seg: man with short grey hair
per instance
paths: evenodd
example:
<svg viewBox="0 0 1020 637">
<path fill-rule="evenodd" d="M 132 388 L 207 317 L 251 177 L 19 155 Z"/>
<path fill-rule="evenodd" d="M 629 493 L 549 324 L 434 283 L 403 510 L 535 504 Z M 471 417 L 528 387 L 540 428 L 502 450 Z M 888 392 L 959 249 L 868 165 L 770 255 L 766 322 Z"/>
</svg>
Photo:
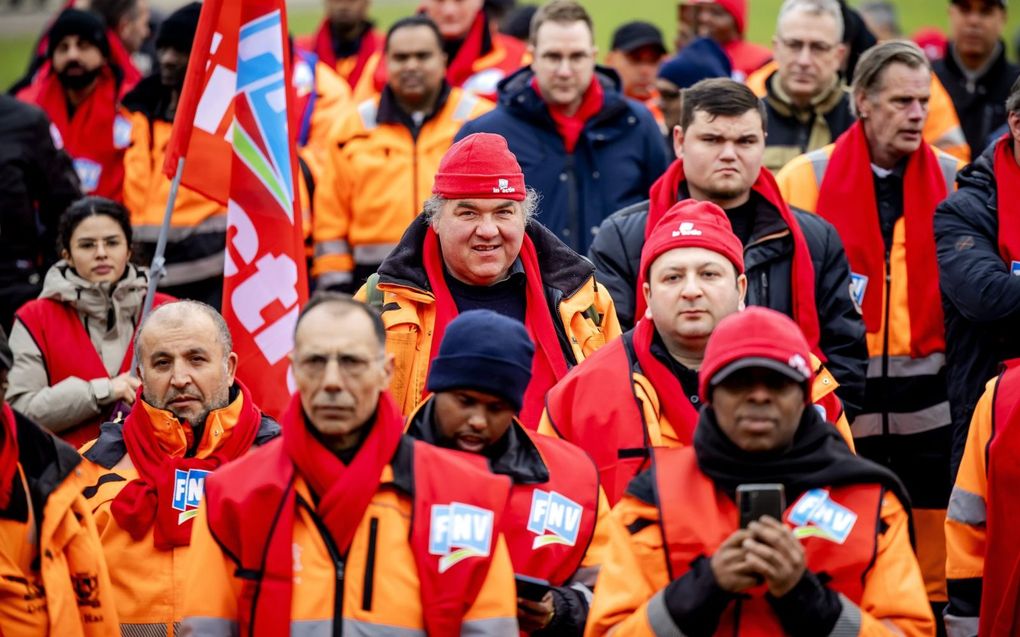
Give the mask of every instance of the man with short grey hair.
<svg viewBox="0 0 1020 637">
<path fill-rule="evenodd" d="M 767 110 L 767 132 L 764 162 L 766 167 L 775 172 L 796 156 L 831 143 L 853 123 L 849 93 L 840 75 L 840 69 L 846 56 L 847 48 L 843 41 L 844 24 L 840 4 L 835 0 L 786 0 L 780 8 L 773 42 L 774 64 L 763 68 L 748 77 L 747 84 L 765 103 Z"/>
<path fill-rule="evenodd" d="M 471 134 L 450 148 L 441 161 L 434 182 L 432 198 L 358 296 L 381 309 L 387 332 L 387 350 L 395 355 L 391 391 L 404 414 L 409 414 L 423 398 L 428 371 L 447 324 L 461 312 L 486 308 L 524 323 L 537 346 L 532 376 L 519 417 L 526 427 L 536 429 L 544 404 L 545 393 L 574 366 L 621 332 L 613 302 L 607 291 L 594 280 L 594 265 L 570 249 L 540 223 L 528 223 L 537 196 L 525 184 L 524 173 L 502 136 L 485 133 Z M 500 335 L 479 334 L 478 338 L 496 338 Z"/>
</svg>

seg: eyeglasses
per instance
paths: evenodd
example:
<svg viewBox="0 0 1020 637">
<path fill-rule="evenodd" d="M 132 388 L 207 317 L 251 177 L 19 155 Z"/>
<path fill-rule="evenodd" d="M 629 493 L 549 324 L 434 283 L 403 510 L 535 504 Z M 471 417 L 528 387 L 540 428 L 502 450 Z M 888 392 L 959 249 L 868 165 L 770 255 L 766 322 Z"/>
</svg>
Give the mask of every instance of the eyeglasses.
<svg viewBox="0 0 1020 637">
<path fill-rule="evenodd" d="M 381 360 L 383 356 L 373 359 L 368 359 L 351 355 L 339 353 L 340 354 L 309 354 L 302 357 L 297 361 L 297 366 L 302 373 L 310 377 L 323 376 L 331 360 L 335 360 L 342 375 L 350 379 L 358 378 L 368 371 L 374 361 Z"/>
<path fill-rule="evenodd" d="M 836 45 L 825 42 L 817 41 L 806 42 L 801 40 L 793 39 L 778 39 L 782 46 L 794 53 L 800 53 L 803 49 L 807 48 L 812 56 L 821 56 L 829 53 L 835 49 Z"/>
</svg>

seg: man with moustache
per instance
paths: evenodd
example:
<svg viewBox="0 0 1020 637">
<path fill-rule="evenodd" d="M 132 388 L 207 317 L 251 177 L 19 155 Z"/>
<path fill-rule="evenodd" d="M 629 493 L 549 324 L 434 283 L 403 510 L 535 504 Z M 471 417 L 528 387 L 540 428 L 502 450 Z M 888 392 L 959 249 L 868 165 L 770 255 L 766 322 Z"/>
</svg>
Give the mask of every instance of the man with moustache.
<svg viewBox="0 0 1020 637">
<path fill-rule="evenodd" d="M 123 71 L 111 62 L 110 47 L 105 27 L 99 17 L 86 11 L 69 8 L 59 14 L 49 31 L 46 61 L 29 85 L 17 93 L 18 99 L 41 107 L 48 115 L 67 152 L 71 156 L 81 183 L 81 192 L 121 201 L 124 178 L 124 153 L 131 141 L 129 121 L 120 114 L 118 105 L 123 91 Z"/>
<path fill-rule="evenodd" d="M 279 435 L 279 424 L 262 414 L 245 386 L 235 379 L 237 358 L 225 320 L 211 307 L 191 300 L 160 305 L 143 322 L 135 340 L 141 390 L 124 422 L 104 423 L 99 438 L 81 448 L 87 467 L 97 478 L 83 491 L 89 508 L 93 513 L 110 570 L 115 602 L 124 634 L 175 634 L 183 617 L 184 578 L 189 557 L 192 520 L 202 496 L 205 477 L 215 469 Z"/>
</svg>

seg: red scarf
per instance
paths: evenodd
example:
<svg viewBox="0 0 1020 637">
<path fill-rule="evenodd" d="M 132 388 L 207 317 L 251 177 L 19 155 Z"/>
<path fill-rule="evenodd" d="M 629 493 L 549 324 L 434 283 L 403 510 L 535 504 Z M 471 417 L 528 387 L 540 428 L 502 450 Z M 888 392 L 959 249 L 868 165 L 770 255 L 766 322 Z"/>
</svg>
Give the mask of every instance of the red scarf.
<svg viewBox="0 0 1020 637">
<path fill-rule="evenodd" d="M 347 554 L 356 531 L 373 497 L 378 491 L 384 469 L 390 463 L 402 436 L 403 420 L 399 410 L 387 391 L 380 395 L 374 424 L 350 464 L 346 465 L 314 437 L 306 423 L 299 393 L 295 393 L 281 422 L 285 453 L 319 499 L 315 509 L 341 554 Z M 296 494 L 294 488 L 289 488 L 266 549 L 265 572 L 252 624 L 256 635 L 273 636 L 289 634 L 293 589 L 293 557 L 292 540 L 297 512 Z"/>
<path fill-rule="evenodd" d="M 577 111 L 572 115 L 567 115 L 563 106 L 546 103 L 547 109 L 555 124 L 557 131 L 564 142 L 565 147 L 568 153 L 573 153 L 583 129 L 587 122 L 601 110 L 604 100 L 604 90 L 597 78 L 593 76 L 590 84 L 582 97 L 582 101 Z M 542 93 L 536 79 L 532 77 L 531 86 L 543 101 Z"/>
<path fill-rule="evenodd" d="M 1008 133 L 997 142 L 994 154 L 994 172 L 997 189 L 998 231 L 999 252 L 1009 269 L 1012 262 L 1020 259 L 1020 186 L 1020 168 L 1013 153 L 1012 137 Z"/>
<path fill-rule="evenodd" d="M 520 415 L 521 422 L 531 429 L 537 428 L 545 402 L 545 394 L 568 370 L 545 296 L 535 247 L 529 236 L 525 235 L 520 254 L 526 277 L 526 307 L 525 326 L 536 345 L 537 351 L 532 363 L 532 377 L 524 396 L 523 406 Z M 446 283 L 438 238 L 431 228 L 427 231 L 424 243 L 423 262 L 436 303 L 436 317 L 432 335 L 429 364 L 437 356 L 446 326 L 460 313 Z M 496 335 L 480 335 L 480 337 L 492 337 Z"/>
<path fill-rule="evenodd" d="M 471 27 L 464 41 L 453 60 L 449 61 L 446 76 L 448 83 L 452 86 L 459 87 L 474 74 L 474 63 L 484 54 L 483 49 L 485 30 L 489 28 L 487 19 L 484 11 L 479 10 Z"/>
<path fill-rule="evenodd" d="M 654 324 L 650 318 L 641 318 L 635 325 L 633 339 L 635 353 L 641 368 L 641 373 L 649 379 L 658 397 L 662 414 L 672 427 L 678 438 L 685 445 L 692 444 L 694 431 L 698 418 L 698 412 L 689 401 L 677 377 L 650 352 L 655 332 Z"/>
<path fill-rule="evenodd" d="M 826 359 L 819 346 L 820 332 L 815 295 L 815 275 L 808 246 L 798 222 L 782 197 L 772 174 L 763 167 L 751 188 L 778 210 L 782 219 L 789 229 L 794 245 L 791 279 L 793 318 L 801 328 L 814 354 L 824 362 Z M 648 218 L 645 227 L 645 240 L 649 237 L 657 224 L 669 209 L 677 203 L 681 184 L 685 179 L 682 158 L 671 163 L 666 172 L 651 186 Z M 639 271 L 636 292 L 636 319 L 644 315 L 646 307 L 642 290 L 646 275 Z"/>
<path fill-rule="evenodd" d="M 868 283 L 862 306 L 867 332 L 875 333 L 881 330 L 885 273 L 884 243 L 880 228 L 869 148 L 862 124 L 858 121 L 837 140 L 819 190 L 816 212 L 834 225 L 843 241 L 852 272 L 867 277 Z M 920 357 L 944 350 L 944 328 L 935 247 L 933 224 L 935 208 L 947 195 L 946 186 L 936 155 L 927 143 L 923 143 L 908 159 L 903 185 L 908 306 L 911 323 L 911 356 Z"/>
<path fill-rule="evenodd" d="M 214 417 L 233 418 L 228 412 L 236 408 L 237 401 L 241 401 L 233 428 L 224 428 L 224 440 L 217 441 L 208 454 L 201 457 L 185 458 L 183 449 L 172 455 L 167 453 L 156 434 L 155 426 L 143 402 L 140 389 L 132 409 L 123 426 L 123 437 L 129 457 L 140 476 L 127 484 L 113 501 L 111 511 L 117 522 L 136 540 L 142 539 L 154 524 L 154 544 L 157 549 L 168 550 L 174 547 L 189 545 L 193 518 L 185 516 L 187 512 L 173 507 L 176 483 L 176 470 L 187 472 L 191 469 L 211 471 L 247 452 L 254 442 L 262 417 L 246 387 L 238 381 L 240 392 L 237 398 L 225 408 L 213 411 L 207 419 L 205 430 L 208 436 Z M 177 421 L 170 415 L 171 423 Z"/>
<path fill-rule="evenodd" d="M 358 52 L 353 66 L 350 71 L 341 75 L 354 90 L 368 61 L 377 50 L 381 49 L 376 33 L 373 28 L 368 28 L 362 35 Z M 318 58 L 332 69 L 338 71 L 337 67 L 338 61 L 333 45 L 331 28 L 328 20 L 324 20 L 315 36 L 313 43 L 314 51 Z"/>
<path fill-rule="evenodd" d="M 5 401 L 0 408 L 0 511 L 7 508 L 12 494 L 14 479 L 17 474 L 17 469 L 19 457 L 19 451 L 15 418 L 12 409 Z"/>
<path fill-rule="evenodd" d="M 56 75 L 48 64 L 41 68 L 32 84 L 20 92 L 17 97 L 23 101 L 35 104 L 44 110 L 59 132 L 66 150 L 74 160 L 88 160 L 100 165 L 102 171 L 98 182 L 87 194 L 107 197 L 118 201 L 122 200 L 122 191 L 124 172 L 123 159 L 124 149 L 117 149 L 114 144 L 114 125 L 118 110 L 117 83 L 109 66 L 103 66 L 94 90 L 76 109 L 73 117 L 69 118 L 64 91 Z"/>
</svg>

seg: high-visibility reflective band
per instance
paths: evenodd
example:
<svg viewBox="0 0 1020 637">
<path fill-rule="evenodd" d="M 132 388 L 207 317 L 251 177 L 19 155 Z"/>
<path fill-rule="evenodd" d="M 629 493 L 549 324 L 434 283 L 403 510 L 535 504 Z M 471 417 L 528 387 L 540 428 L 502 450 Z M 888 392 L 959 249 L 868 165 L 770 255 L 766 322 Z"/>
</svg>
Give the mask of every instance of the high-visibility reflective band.
<svg viewBox="0 0 1020 637">
<path fill-rule="evenodd" d="M 806 157 L 811 163 L 814 173 L 816 182 L 816 186 L 820 189 L 829 162 L 830 156 L 823 148 L 807 153 Z"/>
<path fill-rule="evenodd" d="M 944 616 L 945 625 L 947 637 L 972 637 L 978 634 L 979 626 L 979 617 L 962 617 L 953 615 L 947 612 Z"/>
<path fill-rule="evenodd" d="M 128 624 L 120 624 L 121 633 L 121 637 L 166 637 L 167 633 L 167 623 Z M 174 634 L 178 634 L 178 625 L 174 626 Z M 215 635 L 225 635 L 228 633 L 218 632 Z M 236 630 L 233 634 L 236 634 Z"/>
<path fill-rule="evenodd" d="M 326 620 L 317 620 L 291 621 L 290 637 L 331 637 L 333 630 L 333 620 L 328 619 Z M 355 629 L 348 633 L 347 624 L 349 622 L 344 622 L 342 633 L 345 635 L 378 635 L 386 637 L 402 635 L 404 633 L 395 633 L 385 632 L 387 627 L 383 626 L 381 631 L 376 632 L 373 626 L 373 632 L 359 632 Z"/>
<path fill-rule="evenodd" d="M 357 109 L 362 121 L 363 126 L 367 130 L 372 130 L 377 126 L 378 104 L 375 98 L 365 101 L 358 105 Z"/>
<path fill-rule="evenodd" d="M 479 100 L 473 94 L 465 92 L 459 101 L 452 118 L 456 121 L 464 121 L 468 119 Z"/>
<path fill-rule="evenodd" d="M 829 637 L 855 637 L 860 634 L 861 620 L 861 612 L 859 607 L 843 595 L 839 593 L 839 599 L 842 606 L 842 610 L 838 618 L 836 623 L 829 634 Z"/>
<path fill-rule="evenodd" d="M 334 286 L 349 285 L 353 280 L 353 273 L 349 272 L 340 272 L 333 271 L 322 273 L 317 279 L 317 287 L 325 289 Z"/>
<path fill-rule="evenodd" d="M 355 245 L 353 249 L 354 261 L 360 265 L 371 264 L 381 264 L 397 245 L 396 243 L 380 243 L 376 244 L 367 244 Z"/>
<path fill-rule="evenodd" d="M 518 637 L 519 633 L 516 617 L 499 617 L 473 620 L 466 620 L 462 623 L 461 630 L 461 637 Z"/>
<path fill-rule="evenodd" d="M 221 252 L 191 261 L 169 264 L 165 265 L 165 275 L 160 281 L 159 287 L 175 286 L 217 277 L 223 277 L 225 253 Z"/>
<path fill-rule="evenodd" d="M 951 423 L 949 401 L 944 401 L 925 409 L 908 413 L 888 413 L 889 434 L 900 435 L 907 435 L 921 433 L 947 426 Z M 857 415 L 851 427 L 854 438 L 859 438 L 882 435 L 882 413 L 866 413 Z"/>
<path fill-rule="evenodd" d="M 337 254 L 343 255 L 350 254 L 350 244 L 345 240 L 331 240 L 327 241 L 316 242 L 314 246 L 314 256 L 319 257 Z"/>
<path fill-rule="evenodd" d="M 225 233 L 227 229 L 227 218 L 226 213 L 210 216 L 195 226 L 181 226 L 168 228 L 167 242 L 179 242 L 187 239 L 196 234 L 211 233 Z M 133 240 L 148 243 L 157 243 L 161 227 L 160 225 L 138 225 L 133 227 Z"/>
<path fill-rule="evenodd" d="M 947 518 L 956 522 L 972 526 L 983 526 L 986 522 L 986 502 L 982 496 L 968 492 L 958 486 L 954 486 L 949 502 L 947 513 Z"/>
<path fill-rule="evenodd" d="M 922 358 L 914 358 L 906 356 L 888 356 L 888 361 L 886 377 L 893 378 L 904 378 L 928 375 L 937 375 L 945 365 L 945 357 L 943 353 L 934 353 Z M 883 358 L 879 355 L 868 359 L 867 378 L 878 378 L 882 377 Z"/>
<path fill-rule="evenodd" d="M 180 637 L 237 637 L 239 629 L 236 621 L 223 618 L 201 617 L 189 617 L 184 619 L 181 625 Z M 159 637 L 166 637 L 165 624 Z M 122 624 L 122 637 L 129 634 L 123 631 L 127 626 Z"/>
<path fill-rule="evenodd" d="M 647 616 L 648 622 L 656 637 L 687 637 L 677 626 L 670 615 L 664 599 L 663 590 L 660 590 L 650 599 L 646 607 Z"/>
</svg>

